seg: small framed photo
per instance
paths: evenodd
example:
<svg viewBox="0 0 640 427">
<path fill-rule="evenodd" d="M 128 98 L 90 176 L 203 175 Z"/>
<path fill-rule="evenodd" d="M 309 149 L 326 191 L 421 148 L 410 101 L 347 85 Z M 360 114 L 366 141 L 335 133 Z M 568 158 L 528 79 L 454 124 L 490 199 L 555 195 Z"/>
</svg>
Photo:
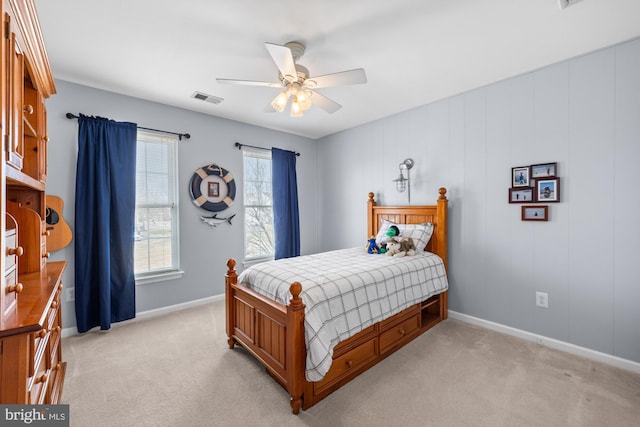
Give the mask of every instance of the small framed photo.
<svg viewBox="0 0 640 427">
<path fill-rule="evenodd" d="M 552 178 L 548 179 L 536 179 L 536 202 L 560 202 L 560 178 Z"/>
<path fill-rule="evenodd" d="M 544 164 L 539 164 L 531 165 L 531 178 L 542 178 L 557 177 L 557 163 L 546 163 Z"/>
<path fill-rule="evenodd" d="M 522 215 L 521 217 L 522 221 L 548 221 L 548 206 L 544 205 L 527 205 L 522 207 Z"/>
<path fill-rule="evenodd" d="M 208 182 L 208 197 L 219 197 L 220 193 L 220 186 L 219 182 Z"/>
<path fill-rule="evenodd" d="M 518 187 L 514 188 L 509 188 L 509 203 L 525 203 L 534 201 L 534 188 L 530 187 L 523 187 L 521 188 Z"/>
<path fill-rule="evenodd" d="M 530 186 L 530 166 L 523 166 L 521 167 L 516 167 L 512 168 L 512 187 L 526 187 Z"/>
</svg>

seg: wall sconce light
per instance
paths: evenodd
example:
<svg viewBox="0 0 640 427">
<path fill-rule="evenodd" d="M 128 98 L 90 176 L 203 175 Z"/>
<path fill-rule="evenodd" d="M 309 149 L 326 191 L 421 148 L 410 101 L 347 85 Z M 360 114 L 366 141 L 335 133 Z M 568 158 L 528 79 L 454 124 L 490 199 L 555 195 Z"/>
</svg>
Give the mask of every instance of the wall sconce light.
<svg viewBox="0 0 640 427">
<path fill-rule="evenodd" d="M 408 201 L 410 204 L 410 170 L 414 165 L 414 161 L 409 158 L 399 164 L 400 176 L 396 179 L 392 181 L 396 183 L 396 188 L 398 192 L 402 192 L 407 191 L 408 197 Z"/>
</svg>

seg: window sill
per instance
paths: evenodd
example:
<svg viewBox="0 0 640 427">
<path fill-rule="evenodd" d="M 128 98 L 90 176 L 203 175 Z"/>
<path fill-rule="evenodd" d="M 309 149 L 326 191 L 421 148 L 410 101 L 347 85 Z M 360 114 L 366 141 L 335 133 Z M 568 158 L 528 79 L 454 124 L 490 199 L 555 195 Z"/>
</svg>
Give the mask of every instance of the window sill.
<svg viewBox="0 0 640 427">
<path fill-rule="evenodd" d="M 262 257 L 264 258 L 259 258 L 245 259 L 242 263 L 243 267 L 249 267 L 263 262 L 275 260 L 274 259 L 273 257 Z"/>
<path fill-rule="evenodd" d="M 135 279 L 136 286 L 138 285 L 142 285 L 159 282 L 170 280 L 178 279 L 182 277 L 185 272 L 181 270 L 176 270 L 178 271 L 173 271 L 154 274 L 142 276 Z"/>
</svg>

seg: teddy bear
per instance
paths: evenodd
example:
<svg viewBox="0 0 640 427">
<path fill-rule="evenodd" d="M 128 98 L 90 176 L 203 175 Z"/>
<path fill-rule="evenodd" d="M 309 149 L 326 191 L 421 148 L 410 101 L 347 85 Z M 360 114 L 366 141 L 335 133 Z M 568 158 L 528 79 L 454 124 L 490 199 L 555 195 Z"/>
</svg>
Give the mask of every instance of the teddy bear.
<svg viewBox="0 0 640 427">
<path fill-rule="evenodd" d="M 387 241 L 386 252 L 387 255 L 400 257 L 405 256 L 411 256 L 415 254 L 415 246 L 411 238 L 400 238 L 394 236 Z"/>
</svg>

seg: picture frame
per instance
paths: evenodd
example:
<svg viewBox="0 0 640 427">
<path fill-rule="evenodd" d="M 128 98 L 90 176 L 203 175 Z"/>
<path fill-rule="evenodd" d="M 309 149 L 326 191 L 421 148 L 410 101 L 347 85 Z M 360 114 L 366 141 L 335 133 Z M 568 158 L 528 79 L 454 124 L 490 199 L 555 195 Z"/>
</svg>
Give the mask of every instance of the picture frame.
<svg viewBox="0 0 640 427">
<path fill-rule="evenodd" d="M 220 195 L 220 186 L 219 182 L 208 182 L 208 197 L 219 197 Z"/>
<path fill-rule="evenodd" d="M 535 201 L 547 203 L 552 202 L 560 202 L 560 178 L 556 178 L 542 179 L 537 179 L 536 184 Z"/>
<path fill-rule="evenodd" d="M 530 203 L 535 201 L 534 196 L 534 187 L 516 187 L 509 189 L 509 203 Z"/>
<path fill-rule="evenodd" d="M 557 177 L 557 163 L 553 162 L 554 163 L 547 163 L 531 165 L 530 168 L 530 178 L 537 178 L 535 179 Z"/>
<path fill-rule="evenodd" d="M 548 205 L 523 205 L 521 208 L 521 217 L 522 221 L 548 221 Z"/>
<path fill-rule="evenodd" d="M 519 167 L 512 167 L 512 187 L 530 187 L 530 166 L 521 166 Z"/>
</svg>

